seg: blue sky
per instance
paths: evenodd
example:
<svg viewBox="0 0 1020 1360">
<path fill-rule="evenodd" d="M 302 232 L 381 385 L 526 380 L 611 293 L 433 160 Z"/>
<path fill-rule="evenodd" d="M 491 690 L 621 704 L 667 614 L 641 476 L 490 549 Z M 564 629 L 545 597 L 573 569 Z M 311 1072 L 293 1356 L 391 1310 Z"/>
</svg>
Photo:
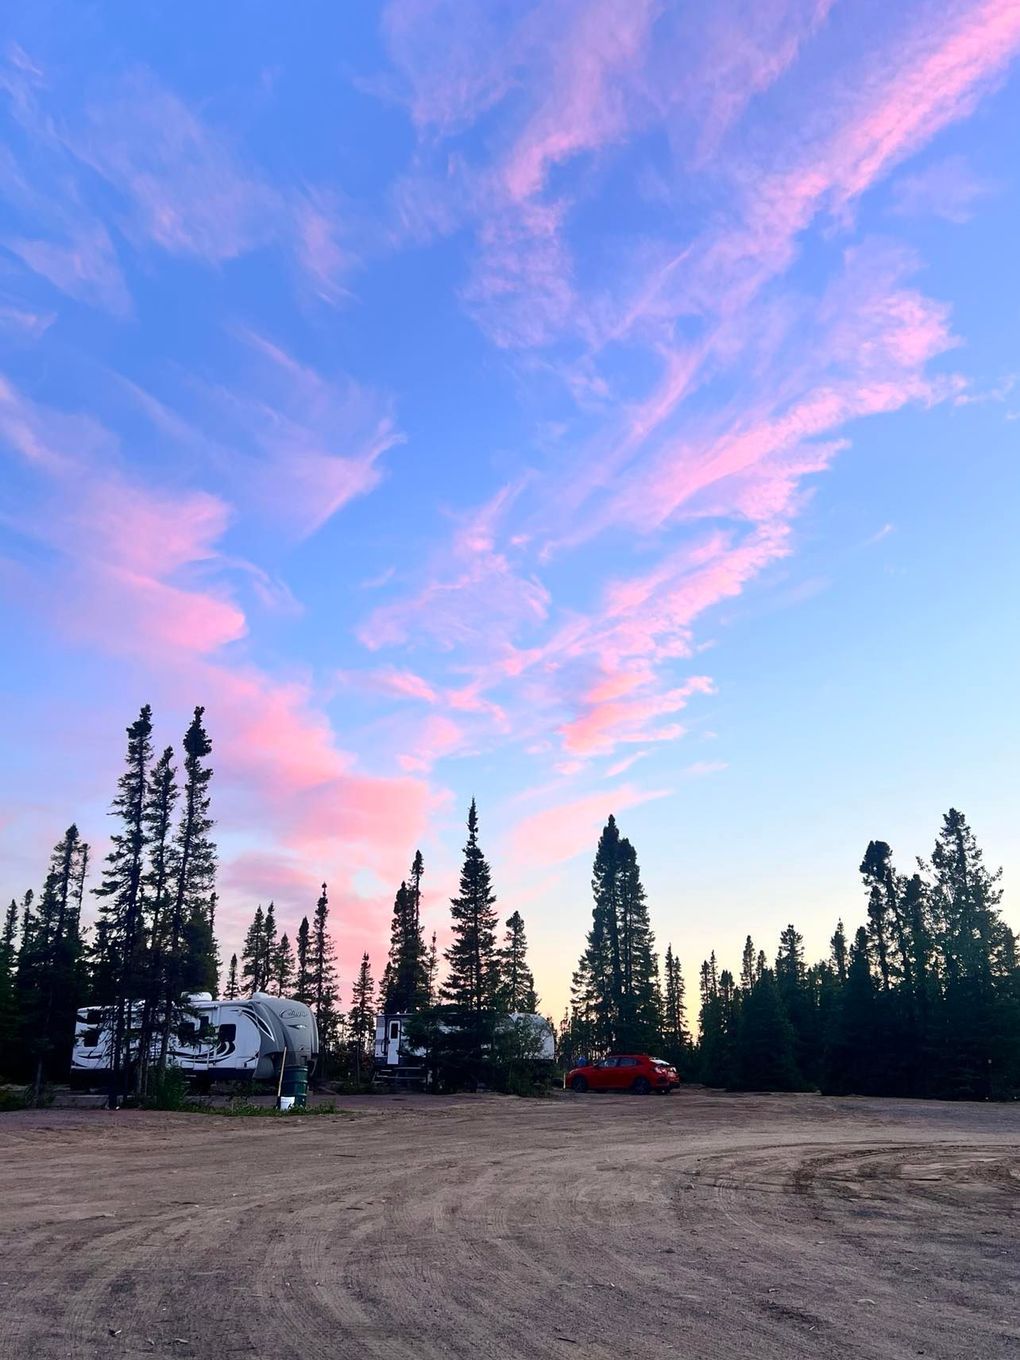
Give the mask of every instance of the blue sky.
<svg viewBox="0 0 1020 1360">
<path fill-rule="evenodd" d="M 942 811 L 962 806 L 992 861 L 1015 883 L 1018 463 L 1017 78 L 1020 14 L 1009 0 L 913 0 L 900 6 L 809 0 L 705 6 L 642 0 L 514 4 L 403 0 L 383 6 L 217 7 L 39 5 L 6 20 L 0 70 L 5 149 L 0 157 L 0 574 L 5 637 L 1 851 L 7 896 L 39 884 L 46 851 L 72 817 L 100 847 L 126 723 L 151 701 L 161 742 L 176 740 L 194 703 L 205 703 L 214 744 L 226 953 L 260 899 L 295 924 L 328 879 L 346 982 L 363 947 L 380 968 L 393 892 L 419 844 L 428 861 L 428 921 L 443 933 L 469 798 L 476 795 L 502 907 L 525 914 L 542 998 L 559 1013 L 587 923 L 590 859 L 601 823 L 613 811 L 640 853 L 659 942 L 673 942 L 692 982 L 709 948 L 734 961 L 748 929 L 768 952 L 789 919 L 821 953 L 838 914 L 855 923 L 863 905 L 855 868 L 870 837 L 890 840 L 902 869 L 930 850 Z"/>
</svg>

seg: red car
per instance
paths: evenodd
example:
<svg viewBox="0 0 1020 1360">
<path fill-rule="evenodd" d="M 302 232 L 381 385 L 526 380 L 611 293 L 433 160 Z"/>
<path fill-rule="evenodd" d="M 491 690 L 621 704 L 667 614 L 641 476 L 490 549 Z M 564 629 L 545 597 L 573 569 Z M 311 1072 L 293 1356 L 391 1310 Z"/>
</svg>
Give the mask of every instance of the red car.
<svg viewBox="0 0 1020 1360">
<path fill-rule="evenodd" d="M 667 1095 L 681 1082 L 674 1067 L 664 1061 L 644 1054 L 632 1055 L 613 1054 L 593 1062 L 584 1062 L 567 1073 L 564 1084 L 566 1088 L 581 1093 L 588 1091 L 628 1091 L 646 1095 L 652 1091 Z"/>
</svg>

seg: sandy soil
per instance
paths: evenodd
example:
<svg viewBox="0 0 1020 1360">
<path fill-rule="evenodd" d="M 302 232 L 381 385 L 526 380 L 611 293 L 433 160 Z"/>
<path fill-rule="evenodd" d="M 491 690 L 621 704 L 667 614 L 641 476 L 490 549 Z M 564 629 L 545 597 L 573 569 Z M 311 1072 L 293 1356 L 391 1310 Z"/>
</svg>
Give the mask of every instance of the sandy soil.
<svg viewBox="0 0 1020 1360">
<path fill-rule="evenodd" d="M 666 1357 L 1005 1357 L 1020 1354 L 1020 1107 L 719 1095 L 690 1088 L 670 1098 L 563 1094 L 551 1099 L 372 1097 L 345 1101 L 352 1115 L 282 1121 L 96 1111 L 0 1114 L 0 1357 L 22 1358 L 174 1356 L 448 1360 L 452 1357 Z"/>
</svg>

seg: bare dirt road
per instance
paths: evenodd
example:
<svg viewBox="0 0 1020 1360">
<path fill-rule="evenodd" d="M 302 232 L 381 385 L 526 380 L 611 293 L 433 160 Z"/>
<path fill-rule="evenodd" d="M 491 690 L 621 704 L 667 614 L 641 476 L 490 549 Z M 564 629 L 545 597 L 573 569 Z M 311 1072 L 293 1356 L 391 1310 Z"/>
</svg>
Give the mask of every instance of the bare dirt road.
<svg viewBox="0 0 1020 1360">
<path fill-rule="evenodd" d="M 346 1101 L 353 1115 L 273 1121 L 162 1114 L 56 1111 L 0 1115 L 0 1355 L 6 1360 L 144 1356 L 418 1360 L 611 1357 L 938 1357 L 944 1359 L 1020 1356 L 1020 1107 L 722 1095 L 690 1089 L 669 1098 L 563 1094 L 542 1102 L 485 1096 L 444 1099 L 375 1097 Z"/>
</svg>

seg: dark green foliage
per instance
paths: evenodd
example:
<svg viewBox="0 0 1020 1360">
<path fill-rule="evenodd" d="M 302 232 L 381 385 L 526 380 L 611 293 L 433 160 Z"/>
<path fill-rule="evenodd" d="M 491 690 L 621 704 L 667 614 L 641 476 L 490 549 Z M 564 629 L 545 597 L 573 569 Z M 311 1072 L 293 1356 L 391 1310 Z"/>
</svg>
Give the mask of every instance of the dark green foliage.
<svg viewBox="0 0 1020 1360">
<path fill-rule="evenodd" d="M 458 896 L 451 900 L 452 941 L 445 955 L 450 970 L 442 993 L 445 1000 L 459 1010 L 477 1014 L 497 1008 L 501 984 L 496 943 L 497 916 L 489 866 L 478 844 L 478 822 L 476 804 L 472 799 L 468 817 L 468 838 L 465 847 Z"/>
<path fill-rule="evenodd" d="M 295 998 L 307 1004 L 311 1004 L 313 997 L 313 982 L 309 969 L 309 959 L 311 935 L 308 917 L 303 917 L 298 930 L 296 950 L 296 969 Z"/>
<path fill-rule="evenodd" d="M 32 1080 L 36 1103 L 41 1098 L 44 1081 L 66 1074 L 77 1009 L 82 999 L 85 978 L 80 922 L 89 849 L 81 839 L 77 827 L 72 825 L 54 849 L 39 902 L 27 906 L 23 917 L 21 942 L 15 975 L 15 989 L 18 1014 L 18 1031 L 13 1066 Z"/>
<path fill-rule="evenodd" d="M 374 984 L 371 974 L 369 955 L 364 952 L 353 989 L 352 1004 L 348 1019 L 348 1038 L 351 1061 L 355 1082 L 360 1084 L 364 1075 L 371 1072 L 375 1027 Z"/>
<path fill-rule="evenodd" d="M 2 932 L 0 936 L 0 1077 L 6 1073 L 17 1032 L 18 1010 L 15 986 L 19 908 L 17 902 L 12 899 L 5 913 Z"/>
<path fill-rule="evenodd" d="M 686 988 L 679 961 L 674 954 L 671 945 L 667 945 L 664 963 L 664 995 L 662 1041 L 662 1055 L 675 1065 L 682 1074 L 691 1072 L 692 1044 L 686 1017 Z"/>
<path fill-rule="evenodd" d="M 323 1066 L 327 1066 L 331 1054 L 335 1054 L 339 1044 L 340 1032 L 340 1018 L 337 1007 L 337 972 L 334 947 L 328 926 L 329 911 L 327 885 L 323 882 L 320 896 L 317 901 L 307 945 L 305 965 L 307 977 L 308 1003 L 316 1015 Z"/>
<path fill-rule="evenodd" d="M 658 1046 L 662 1022 L 657 960 L 646 900 L 634 847 L 621 837 L 614 817 L 610 816 L 599 840 L 592 871 L 593 911 L 586 947 L 572 981 L 572 1049 L 590 1056 L 611 1051 L 651 1052 Z"/>
<path fill-rule="evenodd" d="M 429 986 L 426 954 L 421 924 L 421 885 L 424 872 L 423 857 L 418 850 L 412 863 L 409 882 L 402 882 L 395 897 L 392 921 L 389 955 L 382 982 L 383 1009 L 388 1013 L 411 1012 L 428 1003 Z"/>
<path fill-rule="evenodd" d="M 240 995 L 240 991 L 238 977 L 238 959 L 236 954 L 233 954 L 230 960 L 227 983 L 224 992 L 224 997 L 229 1000 L 234 1000 Z"/>
<path fill-rule="evenodd" d="M 268 990 L 279 996 L 289 996 L 295 979 L 296 966 L 295 955 L 288 936 L 285 932 L 272 952 L 269 985 Z"/>
<path fill-rule="evenodd" d="M 795 1032 L 787 1016 L 776 980 L 771 971 L 767 968 L 754 982 L 749 992 L 742 998 L 737 1023 L 736 1066 L 734 1085 L 742 1089 L 774 1091 L 799 1090 L 803 1084 L 795 1059 Z"/>
<path fill-rule="evenodd" d="M 502 1008 L 511 1013 L 535 1013 L 539 1007 L 532 974 L 527 963 L 527 943 L 522 915 L 516 911 L 506 921 L 506 933 L 504 943 L 499 955 L 502 984 L 500 999 Z"/>
</svg>

